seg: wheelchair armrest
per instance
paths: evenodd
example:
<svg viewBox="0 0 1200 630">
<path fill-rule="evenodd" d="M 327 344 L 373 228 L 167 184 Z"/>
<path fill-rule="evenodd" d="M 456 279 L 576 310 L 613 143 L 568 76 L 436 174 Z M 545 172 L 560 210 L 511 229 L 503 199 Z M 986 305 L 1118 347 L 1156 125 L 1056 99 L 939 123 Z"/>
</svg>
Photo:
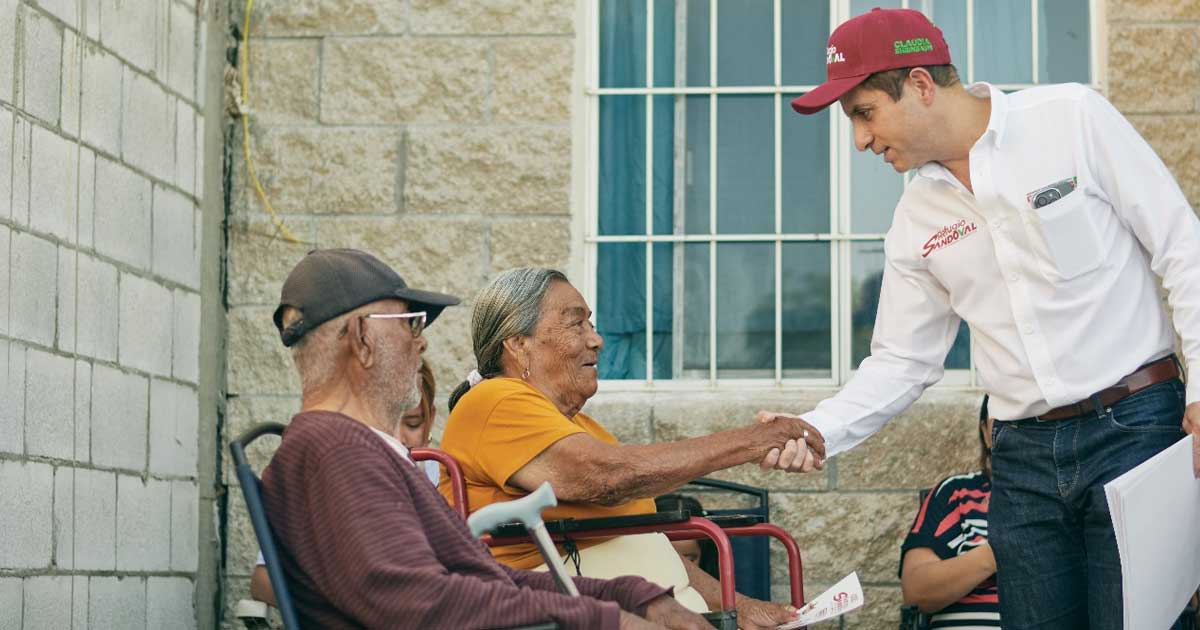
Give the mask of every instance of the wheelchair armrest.
<svg viewBox="0 0 1200 630">
<path fill-rule="evenodd" d="M 901 607 L 901 618 L 899 630 L 928 630 L 930 622 L 930 616 L 920 611 L 916 605 L 905 605 Z"/>
<path fill-rule="evenodd" d="M 548 534 L 568 534 L 590 532 L 601 530 L 686 522 L 690 516 L 687 511 L 669 511 L 645 514 L 581 519 L 568 518 L 544 522 Z M 527 536 L 526 528 L 520 523 L 514 522 L 500 525 L 492 529 L 493 536 L 499 538 Z"/>
<path fill-rule="evenodd" d="M 559 543 L 569 540 L 581 540 L 650 533 L 662 533 L 673 539 L 678 535 L 682 538 L 708 538 L 714 543 L 718 557 L 718 567 L 723 611 L 735 611 L 734 562 L 729 537 L 722 529 L 707 519 L 698 517 L 687 517 L 677 522 L 655 522 L 658 515 L 671 515 L 666 512 L 640 516 L 646 524 L 620 527 L 594 528 L 583 531 L 577 529 L 569 532 L 550 532 L 551 539 Z M 527 536 L 502 536 L 494 534 L 480 538 L 490 547 L 530 543 Z M 635 517 L 618 517 L 623 518 L 639 518 Z"/>
<path fill-rule="evenodd" d="M 235 617 L 241 621 L 247 630 L 269 630 L 271 627 L 268 615 L 269 608 L 267 603 L 258 600 L 250 599 L 242 599 L 237 602 L 234 612 Z"/>
</svg>

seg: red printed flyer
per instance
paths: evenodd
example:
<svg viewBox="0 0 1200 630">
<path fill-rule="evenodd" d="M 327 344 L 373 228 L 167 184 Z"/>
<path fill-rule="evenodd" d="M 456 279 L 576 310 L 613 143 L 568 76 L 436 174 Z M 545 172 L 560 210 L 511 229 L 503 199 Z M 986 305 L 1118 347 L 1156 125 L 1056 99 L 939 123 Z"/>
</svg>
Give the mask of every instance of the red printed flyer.
<svg viewBox="0 0 1200 630">
<path fill-rule="evenodd" d="M 800 610 L 800 614 L 796 620 L 783 625 L 777 626 L 776 630 L 791 630 L 807 626 L 838 617 L 846 613 L 860 608 L 864 602 L 863 592 L 855 571 L 816 598 L 812 600 Z"/>
</svg>

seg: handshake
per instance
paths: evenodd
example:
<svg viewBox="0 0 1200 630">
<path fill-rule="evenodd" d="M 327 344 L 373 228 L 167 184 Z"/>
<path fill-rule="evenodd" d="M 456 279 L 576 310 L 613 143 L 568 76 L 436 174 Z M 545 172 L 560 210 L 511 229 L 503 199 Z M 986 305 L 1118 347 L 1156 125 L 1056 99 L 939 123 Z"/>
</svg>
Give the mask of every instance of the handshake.
<svg viewBox="0 0 1200 630">
<path fill-rule="evenodd" d="M 826 455 L 824 439 L 818 430 L 800 418 L 792 415 L 777 412 L 759 411 L 756 415 L 758 424 L 769 444 L 777 446 L 769 446 L 759 465 L 764 469 L 777 469 L 789 472 L 809 472 L 823 469 Z"/>
</svg>

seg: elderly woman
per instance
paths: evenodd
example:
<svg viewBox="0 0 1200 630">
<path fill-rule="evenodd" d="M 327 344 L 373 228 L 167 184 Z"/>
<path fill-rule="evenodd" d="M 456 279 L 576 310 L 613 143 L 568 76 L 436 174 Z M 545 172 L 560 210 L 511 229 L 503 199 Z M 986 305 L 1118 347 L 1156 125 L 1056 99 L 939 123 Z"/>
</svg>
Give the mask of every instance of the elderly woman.
<svg viewBox="0 0 1200 630">
<path fill-rule="evenodd" d="M 784 450 L 791 456 L 811 446 L 818 458 L 824 456 L 823 442 L 816 430 L 797 418 L 782 418 L 676 442 L 642 445 L 622 445 L 598 423 L 580 410 L 598 388 L 597 361 L 603 342 L 590 321 L 591 311 L 582 296 L 559 271 L 526 267 L 502 273 L 478 295 L 472 316 L 472 339 L 477 368 L 450 396 L 450 413 L 440 447 L 459 461 L 465 474 L 470 509 L 518 498 L 550 480 L 560 501 L 544 515 L 548 520 L 655 513 L 653 498 L 710 472 L 749 462 L 774 462 Z M 579 541 L 578 570 L 587 577 L 634 574 L 674 588 L 680 602 L 700 611 L 719 604 L 719 584 L 692 563 L 682 561 L 663 534 L 650 534 L 599 541 Z M 794 617 L 794 609 L 738 596 L 738 619 L 743 628 L 773 627 Z M 515 568 L 535 568 L 542 562 L 532 544 L 492 549 L 498 560 Z M 441 490 L 449 499 L 450 485 L 443 479 Z"/>
</svg>

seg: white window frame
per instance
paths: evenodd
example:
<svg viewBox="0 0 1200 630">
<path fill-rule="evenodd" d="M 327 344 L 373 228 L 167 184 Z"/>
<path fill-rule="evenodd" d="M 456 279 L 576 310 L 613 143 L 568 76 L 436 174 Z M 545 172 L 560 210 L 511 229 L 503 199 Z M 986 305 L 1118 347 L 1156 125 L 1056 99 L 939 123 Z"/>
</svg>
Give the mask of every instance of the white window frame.
<svg viewBox="0 0 1200 630">
<path fill-rule="evenodd" d="M 718 0 L 709 0 L 709 87 L 600 88 L 598 55 L 599 29 L 599 0 L 576 0 L 577 41 L 572 92 L 573 117 L 572 132 L 572 262 L 568 273 L 592 306 L 596 303 L 598 244 L 603 243 L 644 243 L 646 248 L 646 379 L 600 381 L 601 391 L 646 391 L 753 390 L 824 388 L 841 386 L 851 378 L 852 248 L 855 241 L 882 242 L 884 234 L 851 233 L 851 128 L 848 118 L 835 111 L 830 114 L 830 163 L 837 166 L 830 180 L 830 233 L 782 233 L 781 99 L 814 89 L 816 85 L 781 85 L 780 0 L 773 1 L 773 86 L 717 87 Z M 709 234 L 653 234 L 653 97 L 657 95 L 718 95 L 723 94 L 766 94 L 773 95 L 775 234 L 716 234 L 716 153 L 713 145 L 709 156 L 710 213 Z M 775 339 L 774 378 L 719 379 L 716 357 L 716 244 L 722 242 L 774 242 Z M 654 243 L 703 242 L 710 243 L 709 379 L 655 379 L 653 371 L 653 247 Z M 607 95 L 637 95 L 646 97 L 646 235 L 598 235 L 599 99 Z M 827 378 L 784 378 L 782 364 L 782 246 L 784 242 L 830 242 L 831 377 Z M 1103 0 L 1089 0 L 1091 87 L 1105 93 L 1107 73 L 1107 26 Z M 1032 83 L 996 84 L 1002 90 L 1016 90 L 1036 86 L 1039 79 L 1038 0 L 1031 0 Z M 970 368 L 947 370 L 937 389 L 978 389 L 972 347 Z M 964 71 L 966 84 L 975 82 L 973 11 L 976 2 L 991 0 L 964 0 L 967 5 L 967 62 Z M 654 85 L 654 0 L 647 0 L 646 85 Z M 851 16 L 851 0 L 831 0 L 829 31 Z M 709 141 L 715 144 L 717 136 L 717 98 L 710 98 Z M 927 10 L 926 0 L 901 0 L 901 7 Z M 904 177 L 906 186 L 912 172 Z"/>
</svg>

